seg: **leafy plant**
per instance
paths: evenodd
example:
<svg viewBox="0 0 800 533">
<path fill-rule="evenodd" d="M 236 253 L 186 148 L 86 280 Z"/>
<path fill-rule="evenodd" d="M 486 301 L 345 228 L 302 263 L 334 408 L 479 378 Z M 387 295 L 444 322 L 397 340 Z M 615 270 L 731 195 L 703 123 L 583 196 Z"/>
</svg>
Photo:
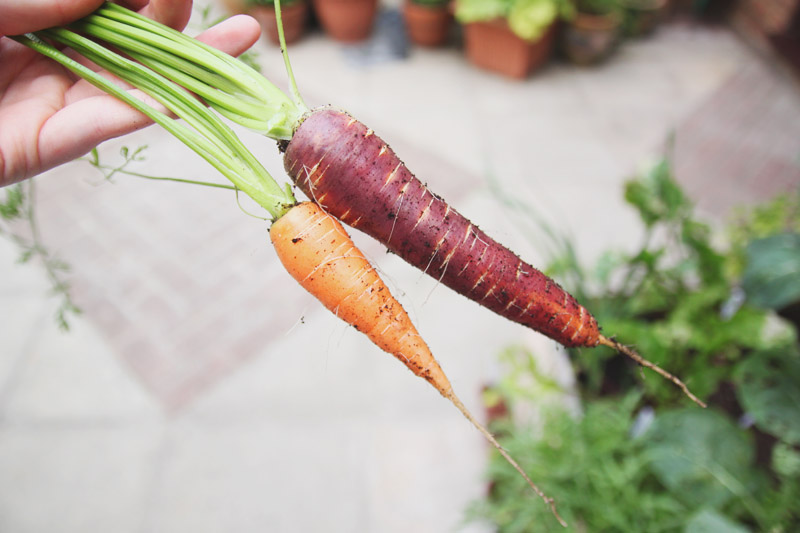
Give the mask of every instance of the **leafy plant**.
<svg viewBox="0 0 800 533">
<path fill-rule="evenodd" d="M 5 188 L 5 200 L 0 203 L 0 237 L 4 237 L 16 245 L 20 251 L 18 263 L 27 263 L 38 261 L 44 269 L 51 286 L 50 293 L 60 301 L 55 313 L 56 322 L 61 329 L 69 330 L 69 317 L 80 314 L 80 310 L 71 297 L 70 286 L 65 276 L 69 270 L 69 265 L 57 257 L 46 247 L 41 238 L 35 210 L 35 184 L 33 179 Z"/>
<path fill-rule="evenodd" d="M 597 15 L 603 15 L 621 12 L 622 7 L 619 0 L 574 0 L 574 8 L 576 12 Z"/>
<path fill-rule="evenodd" d="M 494 429 L 504 434 L 506 446 L 532 472 L 541 488 L 556 499 L 560 512 L 569 525 L 566 531 L 629 531 L 648 532 L 663 531 L 663 524 L 679 522 L 687 507 L 664 492 L 657 478 L 646 466 L 650 463 L 643 438 L 630 439 L 630 422 L 639 399 L 638 395 L 634 394 L 618 400 L 603 400 L 587 405 L 586 411 L 579 419 L 557 408 L 545 414 L 543 435 L 538 439 L 531 427 L 511 425 L 508 421 L 495 424 Z M 491 484 L 487 498 L 470 508 L 469 515 L 473 520 L 487 520 L 495 526 L 498 533 L 526 533 L 532 531 L 564 531 L 563 527 L 555 521 L 544 506 L 534 505 L 522 495 L 524 488 L 493 454 L 489 469 Z M 518 404 L 511 399 L 512 411 Z"/>
<path fill-rule="evenodd" d="M 570 11 L 572 7 L 568 0 L 458 0 L 455 13 L 456 19 L 463 24 L 474 22 L 489 21 L 496 19 L 505 19 L 513 32 L 521 38 L 530 41 L 538 40 L 552 24 L 561 16 L 566 16 Z"/>
<path fill-rule="evenodd" d="M 651 378 L 612 352 L 571 352 L 585 411 L 578 419 L 564 412 L 548 412 L 540 433 L 510 417 L 495 428 L 508 434 L 506 442 L 532 471 L 544 490 L 556 497 L 560 510 L 575 531 L 789 532 L 800 529 L 800 350 L 796 326 L 771 310 L 798 304 L 798 202 L 785 198 L 737 215 L 730 245 L 722 247 L 718 234 L 697 218 L 689 200 L 674 180 L 668 160 L 663 160 L 625 185 L 625 198 L 643 222 L 644 242 L 631 252 L 608 251 L 593 269 L 582 268 L 568 242 L 550 246 L 563 254 L 552 263 L 550 272 L 576 286 L 568 289 L 586 296 L 599 321 L 633 343 L 641 353 L 679 376 L 711 405 L 707 411 L 691 407 L 663 380 Z M 471 516 L 490 521 L 500 531 L 560 530 L 541 510 L 525 504 L 502 465 L 493 459 L 489 473 L 492 490 L 485 500 L 476 505 Z M 524 360 L 511 363 L 507 374 L 492 391 L 493 401 L 509 404 L 512 415 L 525 402 L 541 403 L 524 384 L 536 381 L 538 373 Z M 544 228 L 555 241 L 562 237 Z"/>
<path fill-rule="evenodd" d="M 673 179 L 668 161 L 663 160 L 639 177 L 626 185 L 625 198 L 640 215 L 645 231 L 642 247 L 627 254 L 618 252 L 607 254 L 594 271 L 584 274 L 585 283 L 608 287 L 603 293 L 590 301 L 589 308 L 596 312 L 599 321 L 633 343 L 650 359 L 677 374 L 702 398 L 716 393 L 735 365 L 753 351 L 773 348 L 777 344 L 785 344 L 788 325 L 782 323 L 771 335 L 765 332 L 771 315 L 765 310 L 751 305 L 741 293 L 733 265 L 737 256 L 716 246 L 711 228 L 695 217 L 691 203 Z M 585 352 L 577 352 L 578 372 L 586 385 L 585 391 L 588 396 L 597 395 L 615 384 L 625 387 L 641 381 L 652 401 L 664 405 L 676 405 L 681 401 L 663 380 L 639 380 L 634 367 L 625 367 L 611 352 L 603 362 Z M 613 280 L 622 280 L 615 286 Z"/>
</svg>

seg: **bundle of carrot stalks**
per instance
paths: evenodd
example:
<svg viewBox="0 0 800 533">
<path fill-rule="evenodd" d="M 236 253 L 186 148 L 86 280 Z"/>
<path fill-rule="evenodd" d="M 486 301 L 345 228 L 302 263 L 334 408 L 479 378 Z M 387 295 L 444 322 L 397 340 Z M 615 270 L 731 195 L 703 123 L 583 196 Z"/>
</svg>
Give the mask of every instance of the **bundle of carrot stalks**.
<svg viewBox="0 0 800 533">
<path fill-rule="evenodd" d="M 344 111 L 328 107 L 307 109 L 296 86 L 284 42 L 281 46 L 291 89 L 291 98 L 247 65 L 190 37 L 109 2 L 92 14 L 70 26 L 16 37 L 18 41 L 61 63 L 64 67 L 139 110 L 193 149 L 271 214 L 270 237 L 277 254 L 287 271 L 325 306 L 433 386 L 458 409 L 526 480 L 559 519 L 553 500 L 545 495 L 489 432 L 462 404 L 432 353 L 401 306 L 347 234 L 340 221 L 381 241 L 388 249 L 457 292 L 500 315 L 535 330 L 567 347 L 607 345 L 677 384 L 697 405 L 706 406 L 676 377 L 647 361 L 629 347 L 601 334 L 595 317 L 554 281 L 483 232 L 418 180 L 378 135 Z M 224 117 L 278 141 L 288 175 L 311 201 L 298 203 L 289 187 L 280 187 L 231 130 L 209 107 Z M 74 61 L 49 43 L 65 45 L 155 99 L 182 120 L 183 124 L 143 103 L 111 82 Z M 277 0 L 274 7 L 280 22 L 280 6 Z M 284 35 L 279 21 L 278 30 L 282 41 Z"/>
</svg>

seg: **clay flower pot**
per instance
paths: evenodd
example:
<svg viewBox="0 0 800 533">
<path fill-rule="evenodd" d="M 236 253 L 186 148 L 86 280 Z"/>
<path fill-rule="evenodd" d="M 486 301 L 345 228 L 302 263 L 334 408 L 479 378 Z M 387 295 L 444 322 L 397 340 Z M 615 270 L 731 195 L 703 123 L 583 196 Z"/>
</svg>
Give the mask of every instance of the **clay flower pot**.
<svg viewBox="0 0 800 533">
<path fill-rule="evenodd" d="M 497 19 L 486 22 L 473 22 L 464 25 L 464 41 L 468 60 L 478 67 L 517 79 L 523 79 L 545 63 L 551 56 L 555 34 L 556 24 L 552 24 L 539 39 L 532 41 L 522 39 L 512 32 L 504 19 Z"/>
<path fill-rule="evenodd" d="M 314 9 L 322 27 L 326 34 L 333 39 L 342 42 L 357 42 L 365 40 L 371 34 L 377 9 L 377 0 L 313 0 Z"/>
<path fill-rule="evenodd" d="M 594 64 L 608 57 L 615 47 L 619 39 L 622 17 L 616 13 L 601 15 L 582 13 L 577 13 L 574 19 L 564 27 L 562 42 L 563 51 L 567 58 L 574 63 L 584 65 Z"/>
<path fill-rule="evenodd" d="M 285 40 L 288 45 L 299 40 L 305 32 L 306 23 L 309 9 L 306 1 L 298 1 L 285 5 L 281 5 L 281 10 Z M 276 18 L 274 8 L 267 6 L 256 6 L 250 9 L 249 14 L 257 20 L 269 41 L 276 45 L 280 44 L 279 43 Z"/>
<path fill-rule="evenodd" d="M 419 3 L 413 0 L 405 0 L 403 12 L 405 23 L 410 40 L 415 44 L 427 47 L 435 47 L 443 45 L 449 36 L 453 18 L 447 4 Z"/>
</svg>

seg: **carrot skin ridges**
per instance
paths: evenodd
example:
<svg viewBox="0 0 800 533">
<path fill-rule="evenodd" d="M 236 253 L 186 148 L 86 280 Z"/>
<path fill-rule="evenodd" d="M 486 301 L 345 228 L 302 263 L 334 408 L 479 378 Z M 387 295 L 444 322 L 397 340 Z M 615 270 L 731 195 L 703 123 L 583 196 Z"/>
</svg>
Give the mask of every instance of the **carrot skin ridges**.
<svg viewBox="0 0 800 533">
<path fill-rule="evenodd" d="M 389 352 L 402 362 L 415 374 L 427 380 L 444 396 L 452 395 L 452 388 L 447 378 L 401 305 L 392 295 L 373 267 L 352 241 L 340 222 L 321 210 L 317 204 L 306 202 L 294 207 L 271 226 L 270 237 L 279 258 L 290 275 L 332 312 L 364 334 L 383 350 Z"/>
<path fill-rule="evenodd" d="M 286 170 L 301 190 L 327 212 L 382 242 L 391 251 L 459 293 L 511 320 L 532 328 L 566 346 L 596 346 L 599 341 L 599 329 L 593 316 L 554 281 L 491 238 L 433 193 L 411 173 L 388 145 L 370 129 L 345 112 L 326 107 L 313 110 L 297 128 L 291 141 L 285 147 L 284 162 Z"/>
</svg>

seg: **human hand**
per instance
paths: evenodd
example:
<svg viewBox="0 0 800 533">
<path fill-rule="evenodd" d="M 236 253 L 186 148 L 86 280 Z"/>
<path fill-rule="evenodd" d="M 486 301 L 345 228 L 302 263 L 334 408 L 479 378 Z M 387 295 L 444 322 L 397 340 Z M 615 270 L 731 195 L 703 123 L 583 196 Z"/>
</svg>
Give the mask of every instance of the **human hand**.
<svg viewBox="0 0 800 533">
<path fill-rule="evenodd" d="M 103 141 L 140 129 L 152 123 L 147 117 L 74 75 L 61 66 L 30 49 L 4 36 L 21 34 L 67 23 L 88 14 L 102 4 L 104 0 L 74 0 L 67 2 L 48 0 L 33 3 L 26 0 L 12 0 L 0 3 L 0 187 L 17 182 L 84 155 Z M 248 49 L 259 38 L 260 28 L 251 17 L 235 16 L 200 34 L 197 38 L 231 55 L 237 55 Z M 191 0 L 128 0 L 124 4 L 151 18 L 180 30 L 184 29 L 191 13 Z"/>
</svg>

